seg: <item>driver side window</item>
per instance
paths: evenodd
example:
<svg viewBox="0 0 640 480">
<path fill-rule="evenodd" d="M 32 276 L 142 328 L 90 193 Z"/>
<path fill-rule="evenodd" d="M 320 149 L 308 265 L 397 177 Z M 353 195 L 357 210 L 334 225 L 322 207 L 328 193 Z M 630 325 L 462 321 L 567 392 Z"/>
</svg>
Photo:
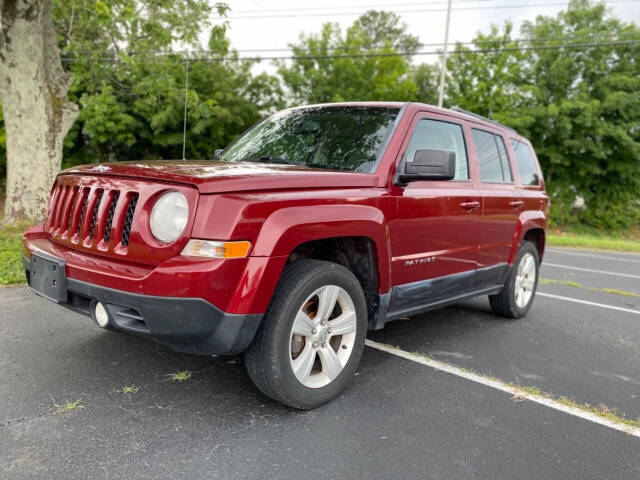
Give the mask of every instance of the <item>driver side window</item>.
<svg viewBox="0 0 640 480">
<path fill-rule="evenodd" d="M 406 163 L 412 162 L 416 151 L 421 150 L 429 149 L 451 151 L 455 153 L 456 157 L 456 164 L 454 180 L 468 180 L 469 176 L 467 156 L 462 127 L 457 124 L 447 122 L 428 119 L 420 119 L 416 125 L 406 151 Z"/>
</svg>

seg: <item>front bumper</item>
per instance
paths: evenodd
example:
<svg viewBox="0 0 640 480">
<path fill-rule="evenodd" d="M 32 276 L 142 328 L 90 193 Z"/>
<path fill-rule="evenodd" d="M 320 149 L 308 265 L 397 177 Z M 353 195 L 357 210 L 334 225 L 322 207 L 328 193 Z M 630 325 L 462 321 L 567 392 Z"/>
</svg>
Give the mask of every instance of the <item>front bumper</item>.
<svg viewBox="0 0 640 480">
<path fill-rule="evenodd" d="M 109 315 L 109 325 L 115 329 L 147 336 L 177 351 L 205 355 L 228 355 L 242 352 L 250 345 L 262 318 L 263 314 L 232 314 L 224 312 L 209 302 L 201 298 L 172 297 L 138 294 L 110 288 L 66 277 L 67 297 L 60 305 L 92 318 L 95 302 L 101 302 L 105 307 Z M 30 279 L 30 261 L 23 255 L 23 260 L 28 282 Z"/>
</svg>

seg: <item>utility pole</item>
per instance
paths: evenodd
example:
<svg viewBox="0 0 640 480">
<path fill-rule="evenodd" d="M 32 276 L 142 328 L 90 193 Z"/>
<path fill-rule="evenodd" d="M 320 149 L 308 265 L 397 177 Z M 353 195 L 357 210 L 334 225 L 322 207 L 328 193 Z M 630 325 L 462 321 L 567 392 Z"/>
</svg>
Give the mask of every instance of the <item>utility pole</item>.
<svg viewBox="0 0 640 480">
<path fill-rule="evenodd" d="M 182 160 L 186 160 L 186 142 L 187 120 L 187 116 L 188 84 L 188 80 L 189 62 L 186 58 L 185 65 L 185 89 L 184 106 L 183 129 L 183 135 L 182 156 Z"/>
<path fill-rule="evenodd" d="M 439 90 L 438 103 L 438 107 L 442 107 L 443 105 L 447 64 L 448 43 L 450 20 L 451 12 L 452 0 L 448 0 L 446 19 L 445 31 L 444 50 L 442 60 L 440 81 Z"/>
</svg>

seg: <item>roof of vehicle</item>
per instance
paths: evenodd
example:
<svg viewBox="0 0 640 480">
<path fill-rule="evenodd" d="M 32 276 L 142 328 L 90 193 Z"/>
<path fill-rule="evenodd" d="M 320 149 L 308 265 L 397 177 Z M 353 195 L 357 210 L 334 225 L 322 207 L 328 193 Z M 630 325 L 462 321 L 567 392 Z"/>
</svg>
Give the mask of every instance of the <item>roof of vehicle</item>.
<svg viewBox="0 0 640 480">
<path fill-rule="evenodd" d="M 292 109 L 315 108 L 324 107 L 371 107 L 394 108 L 401 108 L 408 103 L 405 102 L 377 101 L 361 101 L 357 102 L 335 102 L 315 104 L 303 105 L 290 108 Z"/>
</svg>

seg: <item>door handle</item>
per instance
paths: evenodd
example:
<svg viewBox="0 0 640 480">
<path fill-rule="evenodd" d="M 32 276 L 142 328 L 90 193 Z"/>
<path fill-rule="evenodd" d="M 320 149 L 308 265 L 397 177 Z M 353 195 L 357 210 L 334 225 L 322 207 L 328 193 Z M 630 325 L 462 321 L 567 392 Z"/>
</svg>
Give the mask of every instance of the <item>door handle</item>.
<svg viewBox="0 0 640 480">
<path fill-rule="evenodd" d="M 465 209 L 469 211 L 472 211 L 480 207 L 480 202 L 478 201 L 468 201 L 464 202 L 461 202 L 460 205 L 463 209 Z"/>
<path fill-rule="evenodd" d="M 523 207 L 524 206 L 524 202 L 520 200 L 516 200 L 518 201 L 513 201 L 509 202 L 509 205 L 514 209 L 519 209 Z"/>
</svg>

